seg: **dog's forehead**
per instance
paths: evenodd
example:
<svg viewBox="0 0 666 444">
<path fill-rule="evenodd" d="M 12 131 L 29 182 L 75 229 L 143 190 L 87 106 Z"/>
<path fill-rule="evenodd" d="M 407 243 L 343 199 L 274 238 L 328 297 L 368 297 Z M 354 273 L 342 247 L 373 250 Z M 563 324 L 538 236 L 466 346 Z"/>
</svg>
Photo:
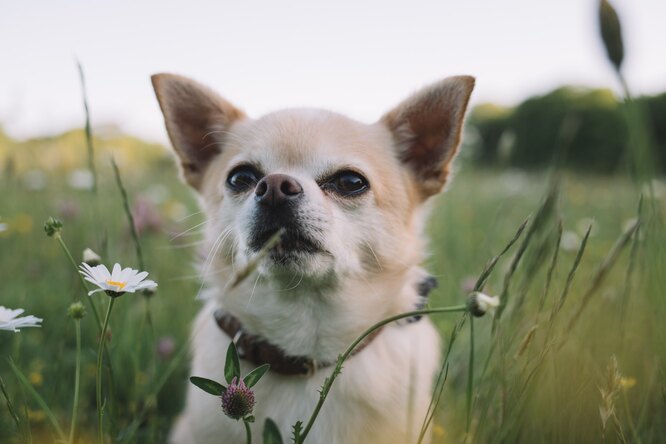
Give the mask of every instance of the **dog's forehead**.
<svg viewBox="0 0 666 444">
<path fill-rule="evenodd" d="M 385 162 L 387 156 L 391 157 L 391 142 L 390 133 L 380 125 L 367 125 L 329 111 L 314 109 L 289 109 L 272 113 L 255 120 L 246 121 L 236 129 L 238 141 L 243 144 L 242 150 L 244 154 L 267 167 L 295 167 L 311 169 L 318 169 L 327 164 L 352 163 L 356 161 L 363 163 L 374 163 L 380 157 Z"/>
</svg>

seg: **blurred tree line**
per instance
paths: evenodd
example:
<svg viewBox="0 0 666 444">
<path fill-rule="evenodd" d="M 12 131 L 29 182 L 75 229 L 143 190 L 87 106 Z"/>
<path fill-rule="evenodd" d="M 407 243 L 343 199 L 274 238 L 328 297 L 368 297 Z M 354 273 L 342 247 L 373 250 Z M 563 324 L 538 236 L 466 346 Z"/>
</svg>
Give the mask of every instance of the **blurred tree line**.
<svg viewBox="0 0 666 444">
<path fill-rule="evenodd" d="M 544 168 L 558 161 L 570 169 L 598 173 L 612 173 L 623 169 L 626 164 L 625 159 L 632 147 L 628 145 L 628 132 L 625 113 L 625 104 L 617 100 L 613 92 L 607 89 L 586 89 L 570 87 L 561 87 L 547 94 L 530 98 L 513 108 L 502 107 L 492 104 L 477 105 L 470 114 L 467 140 L 473 160 L 480 164 L 490 166 L 512 166 L 522 168 Z M 655 96 L 647 96 L 636 99 L 637 105 L 645 115 L 651 131 L 648 135 L 654 149 L 658 172 L 666 172 L 666 93 Z"/>
</svg>

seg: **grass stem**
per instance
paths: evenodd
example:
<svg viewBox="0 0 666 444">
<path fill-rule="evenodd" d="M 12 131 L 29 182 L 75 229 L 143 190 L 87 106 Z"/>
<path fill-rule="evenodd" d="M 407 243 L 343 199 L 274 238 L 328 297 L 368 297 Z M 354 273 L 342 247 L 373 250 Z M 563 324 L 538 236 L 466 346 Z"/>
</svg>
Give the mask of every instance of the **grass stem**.
<svg viewBox="0 0 666 444">
<path fill-rule="evenodd" d="M 11 358 L 10 357 L 9 363 L 17 378 L 21 384 L 33 398 L 44 412 L 55 431 L 60 441 L 66 441 L 66 437 L 55 416 L 55 415 L 43 398 L 39 394 L 21 371 L 20 371 Z"/>
<path fill-rule="evenodd" d="M 470 332 L 470 347 L 469 351 L 468 374 L 466 398 L 466 434 L 469 434 L 471 423 L 471 419 L 473 399 L 474 373 L 474 320 L 471 315 L 469 320 Z"/>
<path fill-rule="evenodd" d="M 81 332 L 80 319 L 74 319 L 76 334 L 76 353 L 75 374 L 74 393 L 69 438 L 68 443 L 73 444 L 76 431 L 77 416 L 79 399 L 80 381 L 81 353 Z"/>
<path fill-rule="evenodd" d="M 129 222 L 130 231 L 135 248 L 139 269 L 144 271 L 145 267 L 143 255 L 141 246 L 132 211 L 130 207 L 128 194 L 123 184 L 119 169 L 114 158 L 112 156 L 111 162 L 114 173 L 115 180 L 121 195 L 124 210 Z"/>
<path fill-rule="evenodd" d="M 111 297 L 106 314 L 99 341 L 98 354 L 97 353 L 96 390 L 97 414 L 98 420 L 99 442 L 100 444 L 104 444 L 103 423 L 102 387 L 102 364 L 106 338 L 106 333 L 113 306 L 115 302 L 116 297 Z"/>
<path fill-rule="evenodd" d="M 90 306 L 97 324 L 99 332 L 101 330 L 101 322 L 98 310 L 92 299 L 88 297 L 88 287 L 83 277 L 79 271 L 77 264 L 70 252 L 66 244 L 59 233 L 56 233 L 54 236 L 57 240 L 62 249 L 65 253 L 74 269 L 84 290 L 85 294 L 85 299 L 88 300 Z"/>
<path fill-rule="evenodd" d="M 244 419 L 243 418 L 243 423 L 245 427 L 246 435 L 246 444 L 251 444 L 252 440 L 250 425 L 250 423 L 248 420 Z"/>
<path fill-rule="evenodd" d="M 77 65 L 79 73 L 81 87 L 82 93 L 85 118 L 85 131 L 88 160 L 88 167 L 92 175 L 93 179 L 91 190 L 93 195 L 97 195 L 98 180 L 94 160 L 94 149 L 91 125 L 90 113 L 87 96 L 84 71 L 81 63 L 77 59 Z"/>
<path fill-rule="evenodd" d="M 9 395 L 7 391 L 6 386 L 2 377 L 0 375 L 0 389 L 5 399 L 7 408 L 12 418 L 15 423 L 18 431 L 20 428 L 20 421 L 18 416 L 14 409 L 13 404 Z"/>
</svg>

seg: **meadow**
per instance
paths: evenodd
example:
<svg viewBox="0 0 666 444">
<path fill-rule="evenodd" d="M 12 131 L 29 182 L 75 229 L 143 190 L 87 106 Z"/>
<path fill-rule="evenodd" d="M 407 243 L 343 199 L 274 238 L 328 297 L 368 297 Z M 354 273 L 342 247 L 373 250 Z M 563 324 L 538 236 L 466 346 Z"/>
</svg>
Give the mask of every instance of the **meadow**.
<svg viewBox="0 0 666 444">
<path fill-rule="evenodd" d="M 582 136 L 576 128 L 593 126 L 574 106 L 561 106 L 562 115 L 546 123 L 539 114 L 535 121 L 550 125 L 550 132 L 541 131 L 522 114 L 514 119 L 526 132 L 547 138 L 539 144 L 515 131 L 527 154 L 549 170 L 527 172 L 506 167 L 478 167 L 463 147 L 457 175 L 449 191 L 432 202 L 432 217 L 428 227 L 431 254 L 425 265 L 440 283 L 431 295 L 429 308 L 457 306 L 459 312 L 430 315 L 441 331 L 444 357 L 426 419 L 407 426 L 422 431 L 430 424 L 434 442 L 511 443 L 666 442 L 666 328 L 662 327 L 666 311 L 666 236 L 665 223 L 666 183 L 658 175 L 659 150 L 651 137 L 664 128 L 650 128 L 640 101 L 634 101 L 621 69 L 624 53 L 619 18 L 609 3 L 599 2 L 600 35 L 623 90 L 623 101 L 612 104 L 616 125 L 606 118 L 596 119 L 598 133 L 607 136 L 609 128 L 626 122 L 626 136 L 612 141 L 619 150 L 607 169 L 597 169 L 599 162 L 608 161 L 608 145 Z M 25 328 L 20 332 L 0 331 L 0 443 L 97 442 L 101 396 L 95 390 L 99 367 L 103 380 L 104 433 L 115 443 L 164 443 L 172 421 L 182 406 L 187 377 L 188 328 L 201 303 L 195 298 L 204 286 L 196 265 L 207 256 L 200 243 L 203 218 L 189 189 L 178 181 L 176 168 L 163 147 L 100 130 L 93 139 L 88 119 L 86 131 L 75 130 L 58 137 L 16 142 L 0 132 L 0 304 L 43 318 L 42 328 Z M 98 318 L 111 299 L 100 293 L 89 298 L 75 269 L 85 248 L 92 248 L 108 266 L 116 262 L 148 271 L 160 285 L 153 295 L 125 293 L 118 302 L 102 343 Z M 499 306 L 479 319 L 463 307 L 475 290 L 499 297 Z M 68 307 L 80 300 L 89 311 L 80 321 L 68 316 Z M 63 221 L 61 231 L 46 235 L 43 222 L 53 216 Z M 575 173 L 561 166 L 578 157 L 570 166 L 609 173 L 604 175 Z M 496 132 L 500 141 L 509 133 L 490 122 L 486 135 Z M 575 143 L 584 143 L 594 156 L 582 156 Z M 80 392 L 75 393 L 77 361 L 80 365 Z M 476 118 L 476 134 L 484 140 L 482 124 Z M 99 343 L 106 344 L 106 353 L 97 353 Z M 111 169 L 110 153 L 119 167 Z"/>
<path fill-rule="evenodd" d="M 434 396 L 433 442 L 658 442 L 666 438 L 666 389 L 663 364 L 666 354 L 664 279 L 666 252 L 663 226 L 666 185 L 655 180 L 646 188 L 623 176 L 586 176 L 564 173 L 482 169 L 462 161 L 451 188 L 434 202 L 429 230 L 431 255 L 426 266 L 440 282 L 431 297 L 431 307 L 463 304 L 489 260 L 503 251 L 525 219 L 528 223 L 512 247 L 498 260 L 482 290 L 501 297 L 502 305 L 494 314 L 478 319 L 456 313 L 431 316 L 441 330 L 446 357 Z M 75 322 L 66 315 L 71 302 L 82 300 L 89 312 L 82 320 L 81 388 L 77 424 L 78 443 L 96 440 L 95 371 L 99 332 L 80 282 L 57 240 L 46 235 L 41 225 L 51 215 L 63 220 L 62 238 L 78 262 L 85 247 L 97 251 L 105 264 L 139 265 L 123 201 L 106 153 L 97 158 L 99 183 L 96 192 L 89 189 L 89 178 L 71 174 L 76 162 L 58 169 L 31 170 L 24 165 L 3 172 L 0 199 L 0 291 L 3 306 L 26 308 L 26 312 L 44 319 L 43 326 L 15 333 L 0 331 L 0 374 L 6 388 L 0 403 L 0 442 L 52 442 L 59 439 L 56 424 L 67 434 L 71 419 L 76 351 Z M 199 250 L 201 216 L 190 190 L 178 181 L 174 164 L 163 154 L 148 162 L 136 162 L 116 154 L 139 236 L 146 271 L 160 284 L 154 296 L 125 295 L 117 302 L 106 343 L 111 365 L 105 364 L 107 433 L 118 442 L 163 442 L 182 401 L 188 374 L 186 352 L 189 325 L 200 304 L 195 298 L 203 283 L 195 265 L 207 252 Z M 101 314 L 108 299 L 101 294 L 91 297 Z M 35 155 L 33 165 L 45 160 Z"/>
</svg>

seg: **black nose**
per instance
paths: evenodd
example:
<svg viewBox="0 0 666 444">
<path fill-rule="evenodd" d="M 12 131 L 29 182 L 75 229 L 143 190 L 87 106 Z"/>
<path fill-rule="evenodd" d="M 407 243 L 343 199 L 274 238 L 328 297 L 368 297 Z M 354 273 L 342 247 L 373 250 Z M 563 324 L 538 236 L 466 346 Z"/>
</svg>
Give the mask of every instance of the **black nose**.
<svg viewBox="0 0 666 444">
<path fill-rule="evenodd" d="M 284 174 L 269 174 L 261 179 L 257 184 L 255 190 L 255 198 L 258 203 L 270 207 L 277 207 L 289 201 L 292 201 L 300 197 L 303 193 L 303 188 L 295 178 Z"/>
</svg>

